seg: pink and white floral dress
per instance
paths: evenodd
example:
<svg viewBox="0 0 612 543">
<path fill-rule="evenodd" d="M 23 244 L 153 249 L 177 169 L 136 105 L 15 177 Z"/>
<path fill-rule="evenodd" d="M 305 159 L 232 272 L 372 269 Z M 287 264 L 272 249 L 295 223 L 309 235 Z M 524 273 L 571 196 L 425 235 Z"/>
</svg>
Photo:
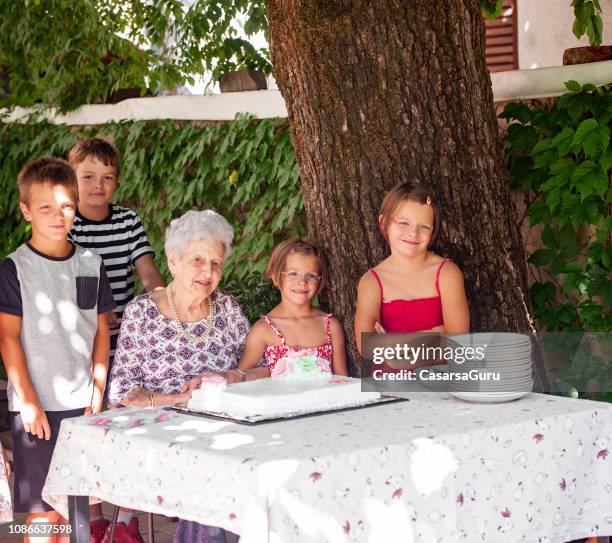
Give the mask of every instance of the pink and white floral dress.
<svg viewBox="0 0 612 543">
<path fill-rule="evenodd" d="M 272 378 L 318 379 L 332 374 L 332 359 L 331 322 L 332 314 L 327 314 L 325 323 L 326 329 L 326 341 L 324 345 L 313 347 L 291 347 L 286 344 L 286 340 L 282 333 L 275 323 L 266 315 L 262 317 L 281 340 L 280 344 L 267 346 L 264 352 L 265 359 L 270 371 Z"/>
</svg>

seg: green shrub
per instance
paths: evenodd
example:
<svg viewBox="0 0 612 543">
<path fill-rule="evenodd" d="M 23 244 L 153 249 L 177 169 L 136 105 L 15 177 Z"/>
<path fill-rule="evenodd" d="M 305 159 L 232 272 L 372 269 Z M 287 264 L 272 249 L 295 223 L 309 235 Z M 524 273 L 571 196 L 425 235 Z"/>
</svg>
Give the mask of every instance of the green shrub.
<svg viewBox="0 0 612 543">
<path fill-rule="evenodd" d="M 226 281 L 236 281 L 264 272 L 271 248 L 288 236 L 301 235 L 304 229 L 303 201 L 299 185 L 298 170 L 286 120 L 254 120 L 248 117 L 239 117 L 232 122 L 211 124 L 172 121 L 111 123 L 91 128 L 71 128 L 64 125 L 57 126 L 45 122 L 32 124 L 3 124 L 0 129 L 0 212 L 3 218 L 0 228 L 0 258 L 4 257 L 27 239 L 29 230 L 19 211 L 16 178 L 21 167 L 29 161 L 45 155 L 64 156 L 79 137 L 99 136 L 112 138 L 121 153 L 123 169 L 114 201 L 137 209 L 156 252 L 156 263 L 167 277 L 167 268 L 163 251 L 163 234 L 170 220 L 191 209 L 213 208 L 226 217 L 235 228 L 235 246 L 224 270 Z"/>
</svg>

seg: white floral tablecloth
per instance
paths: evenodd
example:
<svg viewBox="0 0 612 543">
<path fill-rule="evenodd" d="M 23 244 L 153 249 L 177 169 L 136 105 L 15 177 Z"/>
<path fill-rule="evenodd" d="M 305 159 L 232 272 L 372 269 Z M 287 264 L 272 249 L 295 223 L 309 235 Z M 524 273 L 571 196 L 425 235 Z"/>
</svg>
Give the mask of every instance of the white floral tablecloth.
<svg viewBox="0 0 612 543">
<path fill-rule="evenodd" d="M 2 451 L 2 447 L 0 444 L 0 523 L 5 523 L 13 520 L 12 503 L 8 480 L 6 476 L 6 468 L 4 460 L 4 456 Z"/>
<path fill-rule="evenodd" d="M 250 427 L 157 409 L 125 409 L 63 421 L 43 495 L 49 503 L 66 512 L 66 495 L 88 495 L 121 505 L 220 526 L 242 535 L 240 543 L 263 542 L 433 542 L 554 543 L 592 535 L 612 535 L 612 408 L 610 404 L 532 394 L 517 402 L 495 405 L 470 404 L 451 399 L 445 394 L 414 394 L 411 401 Z"/>
</svg>

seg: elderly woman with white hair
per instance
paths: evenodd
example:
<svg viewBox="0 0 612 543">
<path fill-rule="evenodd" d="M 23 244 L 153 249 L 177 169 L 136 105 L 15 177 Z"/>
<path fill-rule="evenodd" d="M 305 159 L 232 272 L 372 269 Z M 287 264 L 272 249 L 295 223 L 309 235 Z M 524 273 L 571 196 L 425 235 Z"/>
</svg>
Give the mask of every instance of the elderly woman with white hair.
<svg viewBox="0 0 612 543">
<path fill-rule="evenodd" d="M 210 210 L 188 212 L 181 217 L 172 221 L 166 232 L 165 248 L 168 264 L 173 280 L 166 288 L 140 295 L 131 301 L 125 309 L 114 362 L 109 381 L 109 402 L 113 405 L 144 407 L 170 405 L 187 401 L 204 372 L 228 372 L 237 366 L 250 325 L 234 297 L 217 289 L 221 279 L 223 261 L 228 256 L 233 238 L 233 229 L 222 216 Z M 223 530 L 181 520 L 174 540 L 208 543 L 225 541 Z M 122 541 L 137 541 L 137 527 L 130 526 L 131 518 L 117 527 Z"/>
</svg>

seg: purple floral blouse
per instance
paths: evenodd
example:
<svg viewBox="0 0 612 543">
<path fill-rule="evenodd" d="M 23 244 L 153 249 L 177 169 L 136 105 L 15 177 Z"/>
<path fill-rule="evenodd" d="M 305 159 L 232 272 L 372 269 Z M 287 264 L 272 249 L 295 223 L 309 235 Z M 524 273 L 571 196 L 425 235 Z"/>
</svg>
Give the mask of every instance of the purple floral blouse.
<svg viewBox="0 0 612 543">
<path fill-rule="evenodd" d="M 162 315 L 149 294 L 138 295 L 126 307 L 123 317 L 114 361 L 110 374 L 108 392 L 109 403 L 118 404 L 134 387 L 142 387 L 152 392 L 167 393 L 178 393 L 185 382 L 205 371 L 223 371 L 236 367 L 243 350 L 246 336 L 250 328 L 249 322 L 235 299 L 229 294 L 217 290 L 211 295 L 215 308 L 215 320 L 208 337 L 200 343 L 193 344 L 178 331 L 173 321 Z M 201 337 L 205 331 L 206 320 L 185 325 L 194 336 Z"/>
</svg>

